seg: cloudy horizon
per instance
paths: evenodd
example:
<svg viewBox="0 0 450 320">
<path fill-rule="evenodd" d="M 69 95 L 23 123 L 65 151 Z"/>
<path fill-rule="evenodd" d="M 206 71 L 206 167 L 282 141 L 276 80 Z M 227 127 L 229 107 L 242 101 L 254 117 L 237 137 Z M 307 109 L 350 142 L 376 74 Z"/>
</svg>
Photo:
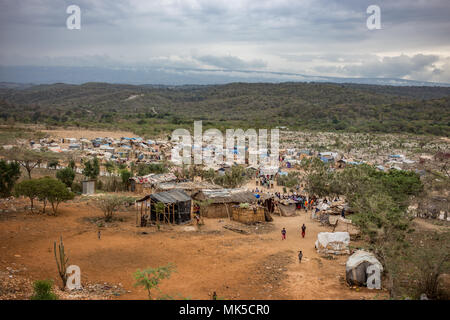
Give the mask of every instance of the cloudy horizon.
<svg viewBox="0 0 450 320">
<path fill-rule="evenodd" d="M 450 2 L 443 0 L 356 1 L 318 0 L 292 1 L 288 0 L 270 1 L 243 0 L 239 1 L 210 0 L 150 1 L 125 0 L 105 1 L 25 0 L 21 2 L 1 0 L 0 62 L 1 70 L 15 66 L 51 67 L 146 68 L 173 70 L 195 70 L 207 72 L 218 70 L 245 79 L 245 72 L 273 77 L 274 73 L 306 75 L 321 77 L 391 78 L 433 82 L 450 83 Z M 66 26 L 66 8 L 73 4 L 81 7 L 81 30 L 69 30 Z M 369 30 L 366 25 L 367 7 L 374 4 L 381 8 L 381 30 Z"/>
</svg>

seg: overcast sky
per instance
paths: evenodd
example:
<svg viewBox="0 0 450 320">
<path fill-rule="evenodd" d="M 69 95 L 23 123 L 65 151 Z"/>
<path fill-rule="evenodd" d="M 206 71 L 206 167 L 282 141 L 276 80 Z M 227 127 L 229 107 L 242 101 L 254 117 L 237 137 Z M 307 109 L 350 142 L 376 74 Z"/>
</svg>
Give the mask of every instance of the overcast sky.
<svg viewBox="0 0 450 320">
<path fill-rule="evenodd" d="M 0 0 L 0 66 L 80 66 L 111 67 L 144 67 L 245 70 L 298 73 L 312 75 L 347 77 L 386 77 L 450 83 L 450 0 L 347 0 L 189 0 L 167 1 L 135 0 L 19 0 Z M 73 3 L 81 8 L 81 30 L 68 30 L 66 26 L 66 8 Z M 367 6 L 374 4 L 381 8 L 381 30 L 367 30 Z"/>
</svg>

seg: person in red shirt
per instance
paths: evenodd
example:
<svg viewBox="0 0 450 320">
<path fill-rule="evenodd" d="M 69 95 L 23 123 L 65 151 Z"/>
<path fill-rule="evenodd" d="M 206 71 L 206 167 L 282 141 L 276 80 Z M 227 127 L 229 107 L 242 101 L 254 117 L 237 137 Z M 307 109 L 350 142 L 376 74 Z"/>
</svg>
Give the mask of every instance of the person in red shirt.
<svg viewBox="0 0 450 320">
<path fill-rule="evenodd" d="M 306 227 L 304 223 L 301 228 L 302 232 L 302 238 L 306 237 L 305 236 L 306 231 Z"/>
</svg>

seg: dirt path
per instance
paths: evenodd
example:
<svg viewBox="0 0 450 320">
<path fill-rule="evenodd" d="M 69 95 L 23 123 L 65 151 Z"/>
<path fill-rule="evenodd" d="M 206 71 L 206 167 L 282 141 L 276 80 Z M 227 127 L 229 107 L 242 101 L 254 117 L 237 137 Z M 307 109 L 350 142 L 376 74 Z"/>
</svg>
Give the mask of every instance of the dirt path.
<svg viewBox="0 0 450 320">
<path fill-rule="evenodd" d="M 97 226 L 86 219 L 101 216 L 100 210 L 84 202 L 62 205 L 60 215 L 56 217 L 33 215 L 20 212 L 4 214 L 0 220 L 0 271 L 12 267 L 20 271 L 16 276 L 25 276 L 33 280 L 51 278 L 59 285 L 53 253 L 53 242 L 62 236 L 70 259 L 69 263 L 80 266 L 82 273 L 82 282 L 121 284 L 127 292 L 117 299 L 147 299 L 144 289 L 134 287 L 133 273 L 139 268 L 154 267 L 173 262 L 177 267 L 177 272 L 169 279 L 163 281 L 160 288 L 164 293 L 174 297 L 188 297 L 192 299 L 210 299 L 212 292 L 216 291 L 219 297 L 226 299 L 348 299 L 373 298 L 378 293 L 363 289 L 359 292 L 350 289 L 342 280 L 345 275 L 345 256 L 334 260 L 321 259 L 315 251 L 314 244 L 318 232 L 327 230 L 316 222 L 311 221 L 304 211 L 297 217 L 274 217 L 273 227 L 264 232 L 245 235 L 224 229 L 223 225 L 231 223 L 225 219 L 205 219 L 206 224 L 201 231 L 185 232 L 185 226 L 177 226 L 157 232 L 150 228 L 135 228 L 134 223 L 135 211 L 123 212 L 117 216 L 123 219 L 103 229 L 101 240 L 97 239 Z M 307 230 L 305 240 L 300 237 L 299 226 L 306 222 Z M 287 228 L 287 240 L 281 241 L 281 227 Z M 297 252 L 301 249 L 305 253 L 301 265 L 297 259 Z"/>
</svg>

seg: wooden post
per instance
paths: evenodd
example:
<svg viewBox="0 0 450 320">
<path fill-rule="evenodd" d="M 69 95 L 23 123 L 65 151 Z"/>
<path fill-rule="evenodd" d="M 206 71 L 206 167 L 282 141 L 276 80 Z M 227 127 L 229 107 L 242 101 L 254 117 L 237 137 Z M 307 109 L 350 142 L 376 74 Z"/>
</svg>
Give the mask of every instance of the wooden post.
<svg viewBox="0 0 450 320">
<path fill-rule="evenodd" d="M 174 208 L 175 204 L 172 204 L 172 210 L 173 220 L 173 224 L 175 224 L 175 212 Z"/>
<path fill-rule="evenodd" d="M 231 216 L 229 211 L 228 206 L 226 203 L 224 203 L 227 211 L 227 213 L 229 220 L 231 220 Z"/>
</svg>

